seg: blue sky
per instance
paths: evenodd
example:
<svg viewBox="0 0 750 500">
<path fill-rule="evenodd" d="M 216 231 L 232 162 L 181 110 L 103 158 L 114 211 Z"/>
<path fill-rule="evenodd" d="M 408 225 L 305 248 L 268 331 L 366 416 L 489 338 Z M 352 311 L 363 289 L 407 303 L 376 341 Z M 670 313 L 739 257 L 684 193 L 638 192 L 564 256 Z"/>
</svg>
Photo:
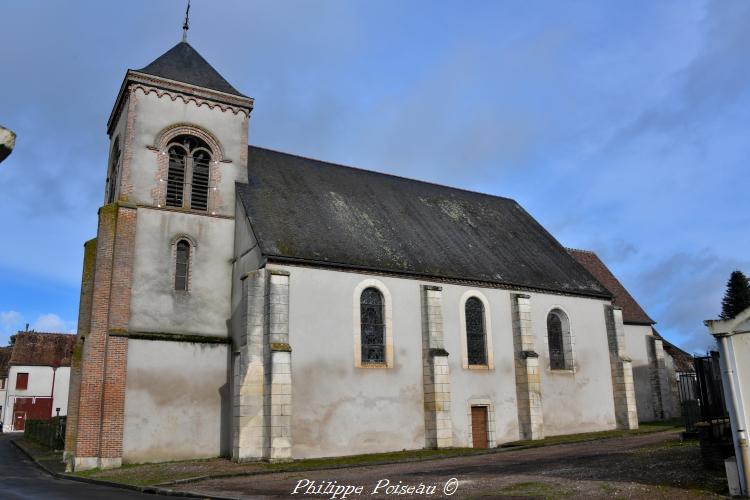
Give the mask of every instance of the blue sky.
<svg viewBox="0 0 750 500">
<path fill-rule="evenodd" d="M 750 41 L 750 2 L 741 0 L 609 1 L 357 1 L 192 1 L 190 41 L 238 90 L 257 99 L 249 134 L 253 144 L 362 167 L 515 198 L 566 246 L 595 250 L 653 318 L 665 337 L 691 351 L 702 351 L 712 343 L 701 321 L 717 316 L 728 274 L 737 267 L 750 274 L 750 199 L 747 195 L 750 117 L 750 67 L 746 59 Z M 180 40 L 184 2 L 175 0 L 113 2 L 89 1 L 60 2 L 28 0 L 4 3 L 3 43 L 0 47 L 0 123 L 18 132 L 16 150 L 0 167 L 0 343 L 27 322 L 38 330 L 76 331 L 83 241 L 95 236 L 97 207 L 102 203 L 108 143 L 104 127 L 126 69 L 143 67 Z"/>
</svg>

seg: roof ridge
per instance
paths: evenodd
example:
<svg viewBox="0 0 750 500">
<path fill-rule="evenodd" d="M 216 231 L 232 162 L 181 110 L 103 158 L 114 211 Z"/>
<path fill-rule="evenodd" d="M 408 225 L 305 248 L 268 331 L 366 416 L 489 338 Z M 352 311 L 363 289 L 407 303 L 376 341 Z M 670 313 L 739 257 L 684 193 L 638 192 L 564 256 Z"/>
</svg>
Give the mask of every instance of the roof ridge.
<svg viewBox="0 0 750 500">
<path fill-rule="evenodd" d="M 30 331 L 17 331 L 17 334 L 31 334 L 52 335 L 57 335 L 73 336 L 77 335 L 74 333 L 56 332 L 34 331 L 29 330 Z"/>
<path fill-rule="evenodd" d="M 342 164 L 316 158 L 288 152 L 266 147 L 253 145 L 248 145 L 248 149 L 253 148 L 272 152 L 302 159 L 322 163 L 331 166 L 363 172 L 383 176 L 435 186 L 446 189 L 494 198 L 512 202 L 518 205 L 518 203 L 515 199 L 503 196 L 451 186 L 431 181 L 413 178 L 390 173 L 377 171 L 355 166 Z"/>
<path fill-rule="evenodd" d="M 577 252 L 590 254 L 596 256 L 598 259 L 598 254 L 591 250 L 582 249 L 570 247 L 563 247 L 568 251 L 572 251 Z"/>
</svg>

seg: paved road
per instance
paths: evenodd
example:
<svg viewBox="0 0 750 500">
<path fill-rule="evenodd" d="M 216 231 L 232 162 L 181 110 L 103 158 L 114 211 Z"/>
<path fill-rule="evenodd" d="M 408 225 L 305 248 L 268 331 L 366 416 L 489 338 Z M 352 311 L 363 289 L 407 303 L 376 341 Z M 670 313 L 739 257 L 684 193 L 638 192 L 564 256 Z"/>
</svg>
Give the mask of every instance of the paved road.
<svg viewBox="0 0 750 500">
<path fill-rule="evenodd" d="M 166 497 L 141 493 L 129 490 L 54 478 L 38 467 L 24 454 L 10 442 L 11 437 L 18 436 L 10 434 L 0 434 L 0 499 L 7 500 L 25 499 L 61 500 L 73 499 L 77 500 L 86 499 L 118 500 L 123 499 L 148 499 L 153 500 Z"/>
</svg>

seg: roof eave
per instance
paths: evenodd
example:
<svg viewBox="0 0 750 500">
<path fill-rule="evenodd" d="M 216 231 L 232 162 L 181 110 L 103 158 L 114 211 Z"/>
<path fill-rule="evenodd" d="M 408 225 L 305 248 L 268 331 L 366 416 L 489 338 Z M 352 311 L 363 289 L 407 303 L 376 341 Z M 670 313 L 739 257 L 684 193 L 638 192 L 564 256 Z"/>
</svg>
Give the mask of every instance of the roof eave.
<svg viewBox="0 0 750 500">
<path fill-rule="evenodd" d="M 227 93 L 212 89 L 152 75 L 132 69 L 128 69 L 119 91 L 113 108 L 107 121 L 107 134 L 111 134 L 116 123 L 128 88 L 131 83 L 139 83 L 163 90 L 169 90 L 209 100 L 218 103 L 239 108 L 245 110 L 249 116 L 254 106 L 254 98 L 245 96 Z"/>
<path fill-rule="evenodd" d="M 525 291 L 529 291 L 576 296 L 605 300 L 611 300 L 611 295 L 595 292 L 587 293 L 543 288 L 513 283 L 478 279 L 458 278 L 411 271 L 403 271 L 360 265 L 284 256 L 263 253 L 264 259 L 270 263 L 281 263 L 307 265 L 313 267 L 320 267 L 344 269 L 405 276 L 435 281 L 460 282 L 485 283 L 489 286 Z"/>
</svg>

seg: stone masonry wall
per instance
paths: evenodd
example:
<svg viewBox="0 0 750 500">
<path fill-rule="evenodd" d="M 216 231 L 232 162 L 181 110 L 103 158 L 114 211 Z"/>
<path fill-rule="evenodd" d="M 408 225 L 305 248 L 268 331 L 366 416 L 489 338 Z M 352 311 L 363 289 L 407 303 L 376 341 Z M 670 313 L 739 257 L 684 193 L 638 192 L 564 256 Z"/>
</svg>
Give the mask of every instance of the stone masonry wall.
<svg viewBox="0 0 750 500">
<path fill-rule="evenodd" d="M 284 271 L 261 269 L 247 274 L 243 281 L 243 314 L 239 345 L 234 362 L 233 389 L 233 435 L 232 458 L 238 461 L 265 459 L 272 461 L 282 461 L 291 459 L 291 422 L 292 412 L 291 363 L 291 348 L 289 344 L 288 318 L 289 314 L 289 274 Z"/>
<path fill-rule="evenodd" d="M 638 421 L 631 359 L 627 355 L 625 351 L 625 345 L 624 328 L 621 308 L 604 303 L 605 324 L 606 323 L 615 410 L 616 426 L 621 429 L 638 429 Z"/>
<path fill-rule="evenodd" d="M 423 285 L 421 289 L 422 319 L 423 373 L 424 403 L 425 431 L 425 447 L 430 448 L 447 448 L 453 445 L 452 435 L 450 378 L 448 362 L 448 354 L 444 347 L 442 309 L 442 288 L 437 286 Z"/>
<path fill-rule="evenodd" d="M 535 342 L 531 322 L 531 307 L 529 295 L 511 293 L 511 304 L 516 384 L 518 407 L 519 431 L 521 439 L 544 439 L 544 425 L 542 407 L 541 381 L 539 369 L 538 356 L 535 350 Z"/>
</svg>

